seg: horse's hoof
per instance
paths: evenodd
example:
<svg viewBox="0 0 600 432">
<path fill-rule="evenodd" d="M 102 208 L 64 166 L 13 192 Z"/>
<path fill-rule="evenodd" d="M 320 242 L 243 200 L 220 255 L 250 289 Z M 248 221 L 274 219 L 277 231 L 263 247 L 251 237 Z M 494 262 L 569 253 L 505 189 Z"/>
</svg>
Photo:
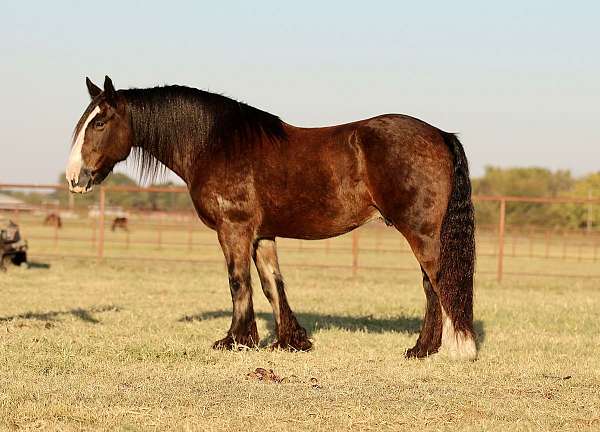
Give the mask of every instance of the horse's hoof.
<svg viewBox="0 0 600 432">
<path fill-rule="evenodd" d="M 437 352 L 439 350 L 435 349 L 428 349 L 415 345 L 416 346 L 406 351 L 405 356 L 407 358 L 424 358 Z"/>
<path fill-rule="evenodd" d="M 257 346 L 258 342 L 254 340 L 253 336 L 246 336 L 235 338 L 229 335 L 224 338 L 215 342 L 212 347 L 213 349 L 220 350 L 241 350 L 253 348 Z"/>
<path fill-rule="evenodd" d="M 310 351 L 312 348 L 312 342 L 307 338 L 304 330 L 302 328 L 302 331 L 289 337 L 284 337 L 279 339 L 272 344 L 270 348 L 272 349 L 282 349 L 292 351 Z"/>
<path fill-rule="evenodd" d="M 233 350 L 235 346 L 235 342 L 233 338 L 230 336 L 226 336 L 226 337 L 215 342 L 212 346 L 213 349 L 218 350 Z"/>
</svg>

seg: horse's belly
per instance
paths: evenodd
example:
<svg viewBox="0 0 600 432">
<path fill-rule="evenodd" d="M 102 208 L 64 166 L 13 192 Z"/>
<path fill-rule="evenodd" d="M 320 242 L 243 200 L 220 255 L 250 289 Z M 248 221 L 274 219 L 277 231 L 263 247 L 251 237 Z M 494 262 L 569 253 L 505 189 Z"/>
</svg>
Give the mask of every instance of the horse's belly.
<svg viewBox="0 0 600 432">
<path fill-rule="evenodd" d="M 323 239 L 334 237 L 344 234 L 364 224 L 381 217 L 379 212 L 374 206 L 368 206 L 352 211 L 354 209 L 326 208 L 321 208 L 321 212 L 307 211 L 297 211 L 303 209 L 296 209 L 296 211 L 284 211 L 279 215 L 275 214 L 271 215 L 272 222 L 266 224 L 269 235 L 279 237 L 314 240 Z"/>
</svg>

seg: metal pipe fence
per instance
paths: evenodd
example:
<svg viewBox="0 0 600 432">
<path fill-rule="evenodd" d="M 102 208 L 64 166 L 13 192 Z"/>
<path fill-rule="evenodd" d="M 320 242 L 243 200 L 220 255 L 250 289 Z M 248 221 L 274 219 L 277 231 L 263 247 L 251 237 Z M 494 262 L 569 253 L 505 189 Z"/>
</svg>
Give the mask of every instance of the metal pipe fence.
<svg viewBox="0 0 600 432">
<path fill-rule="evenodd" d="M 152 260 L 209 263 L 223 262 L 214 233 L 200 223 L 192 208 L 174 211 L 122 208 L 117 211 L 127 215 L 129 226 L 127 230 L 114 232 L 108 227 L 115 212 L 108 203 L 107 197 L 124 192 L 155 194 L 188 194 L 186 187 L 158 187 L 100 186 L 94 203 L 78 207 L 71 197 L 67 208 L 58 203 L 0 209 L 19 224 L 30 244 L 30 254 L 35 257 L 63 257 L 130 260 Z M 593 206 L 600 204 L 600 199 L 565 197 L 473 196 L 475 203 L 498 203 L 497 225 L 478 225 L 477 233 L 478 257 L 478 274 L 493 276 L 500 283 L 505 276 L 524 277 L 562 277 L 582 279 L 600 279 L 600 233 L 592 229 Z M 417 270 L 418 266 L 408 245 L 394 229 L 387 228 L 383 223 L 371 223 L 344 236 L 316 242 L 312 241 L 285 239 L 278 240 L 280 250 L 290 252 L 294 260 L 283 261 L 282 265 L 302 267 L 348 269 L 354 277 L 362 270 Z M 507 204 L 573 204 L 585 207 L 588 211 L 585 229 L 550 228 L 536 225 L 512 226 L 507 225 Z M 0 190 L 67 192 L 65 185 L 0 184 Z M 63 227 L 43 224 L 42 219 L 49 212 L 62 216 Z"/>
</svg>

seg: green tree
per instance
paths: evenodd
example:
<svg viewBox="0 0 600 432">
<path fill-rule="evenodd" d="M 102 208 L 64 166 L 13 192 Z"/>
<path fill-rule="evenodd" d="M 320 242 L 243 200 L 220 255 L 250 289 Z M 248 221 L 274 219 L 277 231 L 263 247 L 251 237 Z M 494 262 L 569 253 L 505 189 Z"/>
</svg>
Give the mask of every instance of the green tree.
<svg viewBox="0 0 600 432">
<path fill-rule="evenodd" d="M 585 204 L 569 204 L 564 206 L 567 220 L 570 227 L 577 228 L 583 228 L 587 226 L 588 215 L 591 215 L 591 219 L 592 223 L 592 227 L 597 228 L 600 224 L 600 204 L 591 205 L 591 214 L 590 213 L 590 206 Z M 596 199 L 600 198 L 600 171 L 586 176 L 577 180 L 574 185 L 568 193 L 569 196 L 585 198 L 591 197 Z"/>
<path fill-rule="evenodd" d="M 509 196 L 554 197 L 566 194 L 573 188 L 574 180 L 569 171 L 558 170 L 554 172 L 548 169 L 535 167 L 525 168 L 510 168 L 504 169 L 496 167 L 487 166 L 483 177 L 473 180 L 473 193 L 478 195 Z M 507 224 L 521 225 L 562 226 L 568 223 L 568 216 L 564 209 L 564 205 L 553 205 L 534 203 L 519 203 L 508 203 L 506 214 Z M 476 204 L 476 215 L 478 223 L 482 226 L 497 223 L 498 211 L 498 203 L 481 202 Z"/>
</svg>

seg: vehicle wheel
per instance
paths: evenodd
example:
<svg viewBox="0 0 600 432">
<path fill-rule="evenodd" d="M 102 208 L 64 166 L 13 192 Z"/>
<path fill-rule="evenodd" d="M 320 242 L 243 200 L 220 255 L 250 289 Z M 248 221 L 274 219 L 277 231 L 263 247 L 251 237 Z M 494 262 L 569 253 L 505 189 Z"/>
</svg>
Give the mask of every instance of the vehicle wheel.
<svg viewBox="0 0 600 432">
<path fill-rule="evenodd" d="M 26 252 L 19 252 L 15 254 L 12 259 L 12 263 L 17 266 L 19 266 L 23 263 L 26 263 L 27 261 L 27 257 Z"/>
</svg>

